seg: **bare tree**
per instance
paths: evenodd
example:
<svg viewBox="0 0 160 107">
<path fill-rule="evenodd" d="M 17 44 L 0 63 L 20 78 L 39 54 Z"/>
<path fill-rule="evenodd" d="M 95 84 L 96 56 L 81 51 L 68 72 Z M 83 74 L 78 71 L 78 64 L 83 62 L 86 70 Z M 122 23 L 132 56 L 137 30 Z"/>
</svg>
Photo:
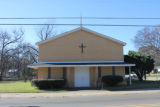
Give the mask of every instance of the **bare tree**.
<svg viewBox="0 0 160 107">
<path fill-rule="evenodd" d="M 157 28 L 145 28 L 139 31 L 135 37 L 134 42 L 135 43 L 137 47 L 142 47 L 147 46 L 154 47 L 156 50 L 156 52 L 160 52 L 160 26 L 155 27 Z"/>
<path fill-rule="evenodd" d="M 141 52 L 143 54 L 148 54 L 152 56 L 152 59 L 153 57 L 157 65 L 159 61 L 160 63 L 159 59 L 160 60 L 158 57 L 160 57 L 160 26 L 158 26 L 154 28 L 145 28 L 139 31 L 135 37 L 134 40 L 134 42 L 136 46 L 137 47 L 139 48 L 139 52 Z"/>
<path fill-rule="evenodd" d="M 2 80 L 2 78 L 5 72 L 6 72 L 10 69 L 15 69 L 19 72 L 25 71 L 24 76 L 25 74 L 25 78 L 28 78 L 28 74 L 29 72 L 32 73 L 32 72 L 33 71 L 28 68 L 27 67 L 28 64 L 32 64 L 38 62 L 38 49 L 34 46 L 28 43 L 24 43 L 22 40 L 23 34 L 24 36 L 24 32 L 21 28 L 20 30 L 15 30 L 11 33 L 10 33 L 6 31 L 0 31 L 0 80 Z M 49 26 L 44 26 L 39 30 L 38 35 L 40 39 L 41 40 L 45 40 L 55 35 L 54 26 L 52 25 L 47 25 Z M 20 76 L 18 73 L 18 77 Z"/>
<path fill-rule="evenodd" d="M 14 46 L 17 45 L 15 44 L 21 41 L 23 34 L 24 36 L 24 32 L 21 28 L 19 31 L 14 30 L 13 33 L 14 34 L 9 34 L 9 33 L 5 31 L 1 31 L 0 34 L 0 80 L 2 80 L 3 73 L 8 69 L 9 64 L 8 64 L 10 59 L 12 56 L 13 55 L 9 53 L 12 53 L 10 52 L 14 50 Z"/>
<path fill-rule="evenodd" d="M 12 63 L 12 66 L 15 70 L 16 68 L 18 72 L 17 77 L 21 78 L 20 77 L 20 74 L 22 74 L 22 71 L 26 71 L 27 72 L 24 74 L 26 74 L 31 71 L 27 67 L 28 64 L 32 64 L 38 61 L 38 52 L 36 48 L 32 45 L 28 43 L 23 43 L 19 44 L 16 48 L 15 50 L 14 48 L 12 59 L 10 62 Z M 28 75 L 24 75 L 23 75 L 25 80 L 26 80 Z"/>
<path fill-rule="evenodd" d="M 38 34 L 38 36 L 41 41 L 46 40 L 51 37 L 55 36 L 56 34 L 55 30 L 55 26 L 51 25 L 45 25 L 47 26 L 43 26 L 39 29 Z"/>
</svg>

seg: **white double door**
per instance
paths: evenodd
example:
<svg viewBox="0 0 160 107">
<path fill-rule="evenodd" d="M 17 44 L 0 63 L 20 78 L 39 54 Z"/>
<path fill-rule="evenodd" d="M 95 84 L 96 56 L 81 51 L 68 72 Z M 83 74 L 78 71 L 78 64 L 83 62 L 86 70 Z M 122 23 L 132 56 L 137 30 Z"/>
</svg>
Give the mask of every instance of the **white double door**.
<svg viewBox="0 0 160 107">
<path fill-rule="evenodd" d="M 75 87 L 89 87 L 90 85 L 90 78 L 89 67 L 75 67 L 75 76 L 74 74 L 75 79 L 74 77 L 75 82 L 74 83 Z"/>
</svg>

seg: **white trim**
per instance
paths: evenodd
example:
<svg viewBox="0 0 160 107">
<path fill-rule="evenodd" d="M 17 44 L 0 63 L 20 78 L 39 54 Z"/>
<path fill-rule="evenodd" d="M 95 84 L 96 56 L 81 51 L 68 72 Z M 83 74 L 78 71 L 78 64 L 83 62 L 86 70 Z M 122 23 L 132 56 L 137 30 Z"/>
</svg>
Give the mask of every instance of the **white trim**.
<svg viewBox="0 0 160 107">
<path fill-rule="evenodd" d="M 45 67 L 79 67 L 88 66 L 92 67 L 105 66 L 135 66 L 135 64 L 111 64 L 105 65 L 107 64 L 102 64 L 88 65 L 53 65 L 45 64 L 43 65 L 29 65 L 26 67 L 32 68 Z"/>
<path fill-rule="evenodd" d="M 79 30 L 82 30 L 93 33 L 94 34 L 98 35 L 102 37 L 116 42 L 121 44 L 125 46 L 127 44 L 124 42 L 116 39 L 102 34 L 95 31 L 91 30 L 87 28 L 82 27 L 78 27 L 78 28 L 72 30 L 58 35 L 51 38 L 50 39 L 39 42 L 35 43 L 38 45 L 45 43 L 52 40 L 66 35 Z"/>
<path fill-rule="evenodd" d="M 105 63 L 112 62 L 110 63 L 118 62 L 116 63 L 123 62 L 125 61 L 40 61 L 42 62 L 38 62 L 42 64 L 51 63 Z"/>
</svg>

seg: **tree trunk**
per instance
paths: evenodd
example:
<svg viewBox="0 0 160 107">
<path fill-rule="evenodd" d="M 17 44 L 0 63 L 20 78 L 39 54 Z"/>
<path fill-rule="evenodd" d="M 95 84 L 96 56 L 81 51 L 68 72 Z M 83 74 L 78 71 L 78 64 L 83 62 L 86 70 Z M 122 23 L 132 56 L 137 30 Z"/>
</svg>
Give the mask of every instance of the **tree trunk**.
<svg viewBox="0 0 160 107">
<path fill-rule="evenodd" d="M 137 76 L 139 81 L 143 81 L 143 73 L 139 70 L 135 70 L 135 72 Z"/>
<path fill-rule="evenodd" d="M 0 77 L 0 81 L 2 81 L 3 80 L 1 74 Z"/>
<path fill-rule="evenodd" d="M 144 71 L 144 77 L 146 81 L 146 71 Z"/>
<path fill-rule="evenodd" d="M 28 79 L 26 75 L 24 77 L 24 82 L 27 82 Z"/>
<path fill-rule="evenodd" d="M 0 72 L 0 81 L 4 80 L 3 79 L 3 74 L 4 73 Z"/>
</svg>

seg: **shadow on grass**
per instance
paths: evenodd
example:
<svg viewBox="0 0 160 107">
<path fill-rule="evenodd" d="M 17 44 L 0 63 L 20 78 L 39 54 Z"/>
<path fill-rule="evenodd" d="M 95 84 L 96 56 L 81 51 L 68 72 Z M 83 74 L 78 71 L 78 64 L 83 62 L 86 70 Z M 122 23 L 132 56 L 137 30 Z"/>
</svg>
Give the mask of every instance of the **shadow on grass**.
<svg viewBox="0 0 160 107">
<path fill-rule="evenodd" d="M 68 88 L 54 89 L 40 89 L 40 90 L 49 92 L 53 92 L 53 91 L 57 92 L 61 92 L 74 91 L 87 90 L 101 90 L 101 88 L 89 88 L 83 87 L 85 88 L 82 87 L 80 88 Z"/>
<path fill-rule="evenodd" d="M 64 92 L 68 91 L 68 90 L 64 88 L 62 89 L 38 89 L 40 90 L 50 92 L 55 92 L 53 91 L 58 92 Z"/>
</svg>

